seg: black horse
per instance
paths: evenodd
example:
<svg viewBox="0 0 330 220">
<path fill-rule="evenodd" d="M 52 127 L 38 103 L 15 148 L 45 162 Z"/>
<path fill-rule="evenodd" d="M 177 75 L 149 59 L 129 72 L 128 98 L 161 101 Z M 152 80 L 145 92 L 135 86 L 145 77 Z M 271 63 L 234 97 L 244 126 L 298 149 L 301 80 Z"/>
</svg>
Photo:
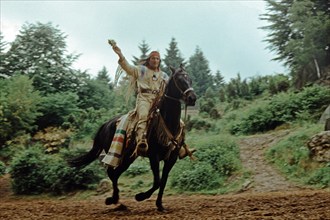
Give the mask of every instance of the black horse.
<svg viewBox="0 0 330 220">
<path fill-rule="evenodd" d="M 154 105 L 151 109 L 149 127 L 147 135 L 149 147 L 145 156 L 149 158 L 150 164 L 154 177 L 153 186 L 145 192 L 140 193 L 135 196 L 136 201 L 142 201 L 149 198 L 158 188 L 159 190 L 156 205 L 159 211 L 163 211 L 162 198 L 164 190 L 168 177 L 170 171 L 178 158 L 180 148 L 184 145 L 184 135 L 180 135 L 182 132 L 182 126 L 180 126 L 181 106 L 182 100 L 188 106 L 195 106 L 196 96 L 192 86 L 192 81 L 182 65 L 177 69 L 171 68 L 172 73 L 166 85 L 164 93 Z M 119 117 L 115 117 L 101 126 L 95 137 L 92 149 L 84 155 L 69 161 L 69 165 L 77 167 L 86 165 L 97 159 L 103 150 L 108 151 L 116 130 L 116 123 Z M 134 154 L 135 144 L 133 141 L 124 147 L 121 164 L 115 168 L 109 167 L 107 170 L 108 175 L 112 182 L 113 186 L 113 192 L 112 197 L 109 197 L 105 200 L 107 205 L 119 203 L 119 197 L 118 180 L 120 176 L 133 162 L 138 157 Z M 164 159 L 164 164 L 161 177 L 160 178 L 159 164 Z"/>
</svg>

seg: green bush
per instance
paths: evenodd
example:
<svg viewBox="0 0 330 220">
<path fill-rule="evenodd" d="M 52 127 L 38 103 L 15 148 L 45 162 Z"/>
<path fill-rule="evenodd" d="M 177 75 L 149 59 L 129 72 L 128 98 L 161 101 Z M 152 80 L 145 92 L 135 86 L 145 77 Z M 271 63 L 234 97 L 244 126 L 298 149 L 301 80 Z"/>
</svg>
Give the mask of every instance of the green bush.
<svg viewBox="0 0 330 220">
<path fill-rule="evenodd" d="M 330 187 L 330 167 L 329 165 L 325 167 L 323 167 L 317 170 L 311 175 L 307 181 L 308 184 L 314 185 L 318 185 L 322 187 Z"/>
<path fill-rule="evenodd" d="M 209 190 L 218 188 L 224 183 L 226 179 L 241 168 L 239 156 L 239 150 L 237 145 L 232 141 L 218 136 L 209 136 L 205 139 L 200 139 L 195 141 L 194 145 L 199 147 L 194 155 L 196 156 L 197 160 L 192 163 L 186 160 L 180 161 L 174 168 L 171 174 L 170 183 L 171 187 L 180 190 L 190 191 Z"/>
<path fill-rule="evenodd" d="M 0 79 L 0 147 L 7 141 L 14 138 L 20 134 L 33 131 L 36 127 L 35 122 L 38 116 L 40 115 L 39 110 L 39 105 L 41 101 L 41 97 L 38 91 L 35 91 L 32 85 L 32 81 L 26 76 L 19 75 L 9 78 L 11 79 Z"/>
<path fill-rule="evenodd" d="M 202 119 L 201 119 L 197 117 L 198 118 L 193 118 L 188 120 L 186 123 L 186 129 L 189 131 L 193 129 L 200 130 L 202 130 L 209 131 L 209 130 L 212 126 L 213 125 L 206 120 Z"/>
<path fill-rule="evenodd" d="M 50 155 L 45 155 L 42 147 L 35 146 L 25 150 L 13 158 L 13 160 L 10 166 L 10 172 L 12 180 L 12 185 L 13 189 L 16 194 L 37 194 L 50 192 L 56 194 L 62 194 L 60 193 L 80 189 L 87 189 L 98 183 L 104 176 L 101 167 L 95 163 L 82 169 L 72 168 L 68 166 L 64 158 L 77 152 L 73 152 L 65 151 L 60 154 Z"/>
<path fill-rule="evenodd" d="M 312 87 L 308 87 L 298 93 L 279 93 L 270 100 L 265 102 L 261 105 L 250 108 L 246 115 L 240 118 L 238 122 L 232 124 L 229 130 L 232 134 L 242 133 L 245 134 L 249 134 L 271 130 L 280 125 L 301 120 L 307 120 L 312 121 L 319 118 L 324 110 L 330 102 L 330 88 L 319 86 L 314 86 Z"/>
<path fill-rule="evenodd" d="M 0 177 L 4 175 L 6 172 L 6 166 L 4 162 L 0 161 Z"/>
<path fill-rule="evenodd" d="M 150 171 L 150 166 L 148 162 L 148 160 L 136 160 L 124 173 L 123 175 L 131 177 L 133 177 L 144 174 Z"/>
<path fill-rule="evenodd" d="M 300 128 L 286 138 L 285 138 L 274 145 L 266 152 L 267 159 L 273 163 L 286 175 L 290 178 L 296 181 L 300 182 L 304 184 L 326 187 L 330 186 L 330 168 L 329 164 L 313 161 L 310 157 L 310 152 L 306 145 L 306 143 L 313 135 L 321 130 L 321 125 L 312 125 L 312 126 Z"/>
<path fill-rule="evenodd" d="M 58 92 L 44 96 L 40 105 L 40 111 L 42 112 L 42 116 L 38 118 L 37 123 L 39 129 L 43 129 L 47 127 L 54 126 L 61 126 L 65 122 L 66 122 L 71 114 L 77 114 L 82 110 L 78 108 L 79 100 L 78 95 L 72 92 Z"/>
<path fill-rule="evenodd" d="M 87 137 L 92 138 L 97 131 L 101 125 L 110 119 L 112 114 L 108 111 L 104 109 L 95 110 L 94 108 L 83 109 L 80 113 L 75 114 L 71 114 L 68 118 L 67 127 L 73 127 L 75 131 L 74 139 L 82 139 Z"/>
</svg>

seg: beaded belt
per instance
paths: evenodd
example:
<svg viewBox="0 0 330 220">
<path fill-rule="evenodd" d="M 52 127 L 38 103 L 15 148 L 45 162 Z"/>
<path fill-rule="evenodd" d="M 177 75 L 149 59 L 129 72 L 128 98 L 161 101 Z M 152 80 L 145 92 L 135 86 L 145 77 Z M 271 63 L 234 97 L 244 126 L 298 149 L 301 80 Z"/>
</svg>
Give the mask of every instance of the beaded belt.
<svg viewBox="0 0 330 220">
<path fill-rule="evenodd" d="M 143 93 L 157 94 L 161 91 L 159 90 L 145 89 L 141 89 L 140 92 Z"/>
</svg>

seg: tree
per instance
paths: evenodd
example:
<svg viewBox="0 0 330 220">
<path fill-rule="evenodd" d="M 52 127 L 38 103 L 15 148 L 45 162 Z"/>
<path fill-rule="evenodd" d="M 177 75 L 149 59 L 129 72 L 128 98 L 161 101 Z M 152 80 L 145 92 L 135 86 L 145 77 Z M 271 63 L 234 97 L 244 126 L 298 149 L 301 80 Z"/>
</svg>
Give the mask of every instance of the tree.
<svg viewBox="0 0 330 220">
<path fill-rule="evenodd" d="M 140 48 L 141 54 L 139 58 L 135 56 L 133 56 L 133 60 L 132 61 L 134 65 L 139 65 L 141 61 L 142 60 L 146 59 L 150 50 L 150 48 L 148 44 L 147 44 L 145 40 L 143 40 L 141 44 L 138 46 L 139 50 Z"/>
<path fill-rule="evenodd" d="M 166 50 L 165 58 L 163 60 L 165 64 L 165 68 L 169 70 L 171 66 L 175 68 L 177 68 L 181 65 L 179 64 L 185 64 L 184 59 L 185 58 L 182 58 L 181 54 L 177 46 L 177 42 L 176 42 L 175 38 L 172 38 L 170 44 L 169 43 L 169 48 L 167 49 Z"/>
<path fill-rule="evenodd" d="M 73 63 L 79 56 L 72 54 L 66 54 L 66 36 L 57 27 L 53 27 L 51 23 L 44 24 L 39 22 L 35 24 L 24 24 L 19 34 L 14 41 L 6 55 L 4 69 L 5 75 L 12 76 L 18 74 L 24 74 L 32 78 L 34 87 L 45 94 L 63 91 L 76 91 L 80 86 L 84 85 L 84 74 L 80 74 L 83 73 L 75 70 L 71 67 Z"/>
<path fill-rule="evenodd" d="M 108 110 L 112 108 L 114 104 L 115 97 L 113 89 L 110 90 L 108 85 L 105 81 L 97 79 L 91 79 L 86 81 L 86 85 L 81 88 L 77 93 L 79 97 L 79 107 L 83 109 L 91 108 L 91 107 L 97 110 L 103 108 Z"/>
<path fill-rule="evenodd" d="M 245 78 L 242 82 L 240 74 L 238 72 L 237 77 L 238 78 L 232 78 L 228 84 L 227 83 L 226 90 L 227 96 L 229 100 L 233 100 L 238 98 L 251 99 L 251 94 L 249 86 Z"/>
<path fill-rule="evenodd" d="M 0 31 L 0 78 L 7 78 L 7 75 L 5 73 L 5 67 L 4 69 L 5 61 L 5 57 L 6 55 L 4 51 L 5 51 L 5 46 L 8 44 L 4 41 L 2 33 Z"/>
<path fill-rule="evenodd" d="M 225 85 L 225 81 L 223 76 L 222 76 L 220 71 L 218 70 L 217 70 L 214 77 L 214 86 L 218 88 L 218 90 Z"/>
<path fill-rule="evenodd" d="M 283 61 L 290 69 L 297 88 L 304 86 L 307 82 L 314 82 L 324 75 L 325 68 L 330 65 L 330 36 L 329 32 L 330 28 L 330 8 L 324 1 L 318 0 L 302 0 L 300 1 L 286 0 L 277 1 L 273 0 L 266 0 L 268 7 L 268 13 L 262 15 L 261 19 L 266 21 L 271 24 L 262 28 L 269 31 L 265 41 L 269 43 L 268 49 L 276 52 L 278 56 L 273 59 Z"/>
<path fill-rule="evenodd" d="M 104 83 L 108 86 L 110 90 L 113 90 L 114 85 L 113 84 L 111 81 L 111 79 L 108 73 L 108 71 L 104 65 L 103 68 L 99 71 L 97 77 L 96 75 L 96 80 L 97 80 Z"/>
<path fill-rule="evenodd" d="M 40 109 L 41 97 L 38 91 L 35 91 L 32 85 L 32 81 L 26 76 L 15 76 L 8 79 L 1 79 L 0 82 L 0 147 L 7 141 L 19 134 L 23 134 L 26 132 L 30 132 L 36 129 L 35 122 L 38 116 L 40 116 L 39 109 Z"/>
<path fill-rule="evenodd" d="M 187 71 L 190 75 L 193 81 L 193 85 L 194 89 L 195 90 L 197 95 L 202 96 L 206 92 L 207 88 L 213 88 L 213 78 L 211 74 L 211 72 L 209 68 L 209 64 L 203 53 L 199 47 L 197 47 L 195 51 L 195 54 L 190 57 L 189 59 L 189 63 L 186 69 Z"/>
<path fill-rule="evenodd" d="M 40 104 L 40 111 L 42 114 L 37 120 L 36 124 L 40 130 L 46 128 L 50 126 L 62 126 L 64 122 L 66 122 L 70 115 L 73 114 L 73 115 L 78 114 L 81 110 L 78 106 L 79 102 L 79 98 L 76 93 L 68 92 L 59 92 L 57 93 L 49 94 L 43 97 L 42 101 Z"/>
</svg>

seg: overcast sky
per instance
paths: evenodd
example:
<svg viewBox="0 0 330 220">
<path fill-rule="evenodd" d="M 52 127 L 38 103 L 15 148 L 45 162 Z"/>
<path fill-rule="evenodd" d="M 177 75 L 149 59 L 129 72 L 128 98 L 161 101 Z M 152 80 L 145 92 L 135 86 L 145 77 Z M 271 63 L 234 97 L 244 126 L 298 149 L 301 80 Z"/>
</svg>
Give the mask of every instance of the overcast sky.
<svg viewBox="0 0 330 220">
<path fill-rule="evenodd" d="M 144 39 L 152 50 L 159 50 L 163 56 L 173 36 L 176 40 L 181 54 L 187 60 L 194 54 L 197 47 L 199 47 L 208 61 L 212 74 L 219 70 L 226 80 L 236 77 L 239 72 L 242 78 L 260 75 L 268 75 L 276 73 L 285 73 L 285 69 L 282 64 L 271 60 L 275 56 L 267 48 L 266 42 L 262 42 L 265 38 L 266 32 L 257 28 L 267 24 L 259 19 L 260 14 L 265 13 L 265 4 L 262 0 L 222 1 L 91 1 L 78 1 L 35 1 L 1 0 L 1 31 L 6 42 L 12 42 L 24 23 L 50 22 L 67 35 L 68 52 L 82 54 L 73 67 L 88 71 L 93 77 L 104 66 L 108 69 L 112 80 L 117 66 L 117 56 L 107 43 L 107 39 L 114 39 L 128 60 L 132 61 L 132 56 L 140 56 L 141 52 L 138 47 Z"/>
</svg>

